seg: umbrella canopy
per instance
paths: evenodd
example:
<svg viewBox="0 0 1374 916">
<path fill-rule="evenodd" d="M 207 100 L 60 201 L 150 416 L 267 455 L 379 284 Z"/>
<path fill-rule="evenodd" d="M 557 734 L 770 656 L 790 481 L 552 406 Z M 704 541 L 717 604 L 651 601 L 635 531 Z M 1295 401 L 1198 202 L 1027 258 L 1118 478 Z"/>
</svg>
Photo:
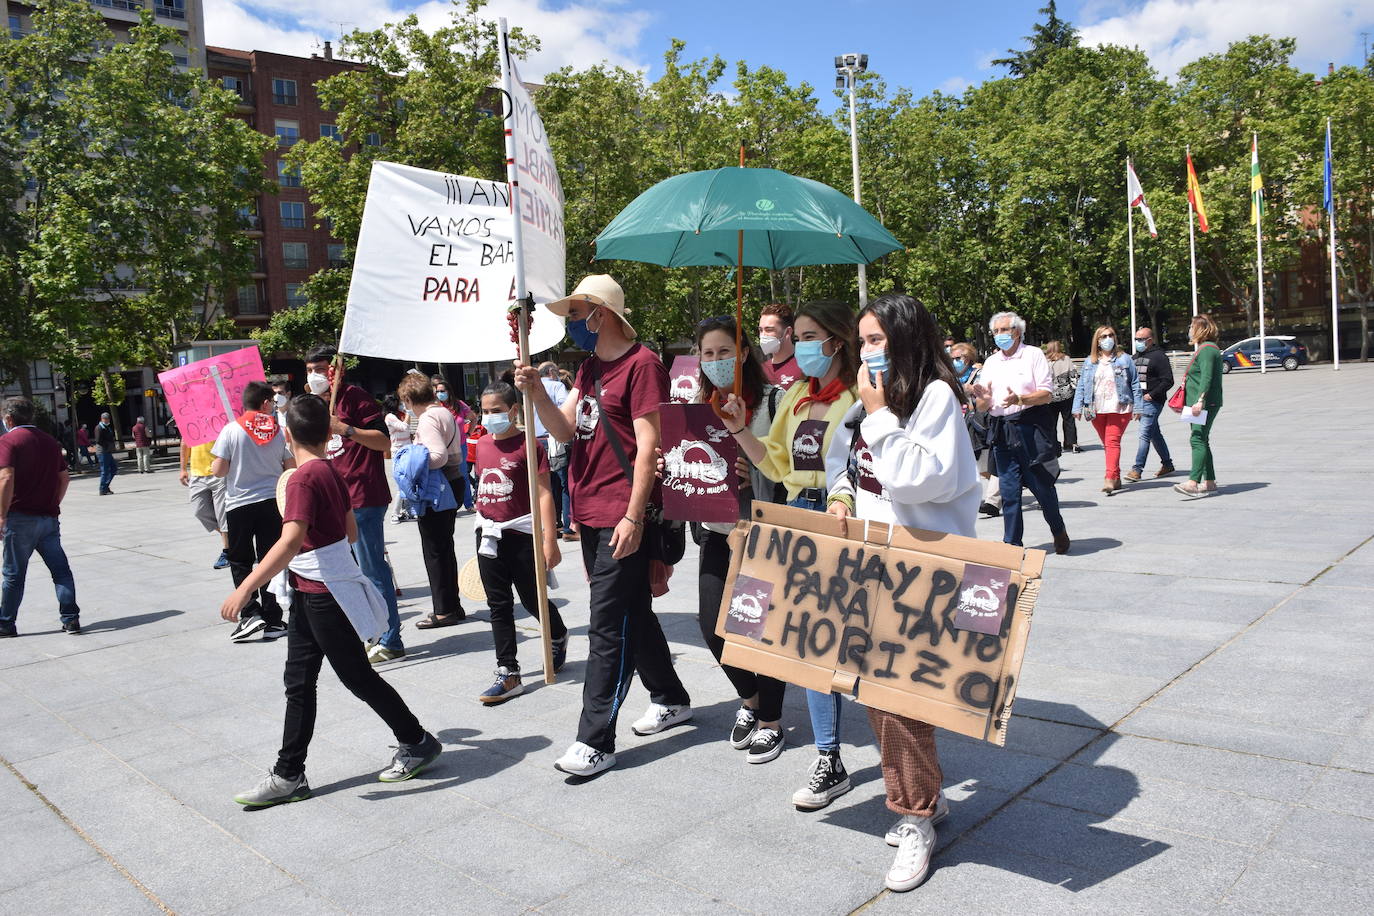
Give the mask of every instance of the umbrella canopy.
<svg viewBox="0 0 1374 916">
<path fill-rule="evenodd" d="M 879 222 L 851 199 L 827 185 L 773 169 L 732 167 L 681 174 L 664 180 L 638 196 L 596 238 L 596 258 L 604 260 L 627 260 L 668 266 L 737 266 L 739 233 L 743 233 L 743 266 L 777 269 L 804 265 L 866 263 L 903 247 Z"/>
</svg>

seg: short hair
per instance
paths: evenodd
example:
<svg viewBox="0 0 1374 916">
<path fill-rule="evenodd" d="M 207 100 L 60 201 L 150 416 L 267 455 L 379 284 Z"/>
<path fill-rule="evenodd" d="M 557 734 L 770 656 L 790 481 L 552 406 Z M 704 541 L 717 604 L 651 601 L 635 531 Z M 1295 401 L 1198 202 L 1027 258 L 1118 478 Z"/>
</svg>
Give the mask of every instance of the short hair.
<svg viewBox="0 0 1374 916">
<path fill-rule="evenodd" d="M 436 400 L 434 390 L 429 379 L 419 374 L 407 374 L 398 385 L 397 394 L 401 400 L 417 407 L 426 406 Z"/>
<path fill-rule="evenodd" d="M 29 398 L 21 396 L 12 396 L 5 400 L 3 410 L 5 416 L 10 416 L 20 425 L 29 425 L 33 423 L 35 415 L 35 405 Z"/>
<path fill-rule="evenodd" d="M 319 345 L 307 351 L 304 358 L 304 362 L 308 364 L 322 362 L 332 362 L 338 354 L 334 346 L 326 345 Z"/>
<path fill-rule="evenodd" d="M 244 411 L 255 411 L 261 406 L 263 402 L 274 398 L 274 392 L 266 382 L 258 381 L 248 382 L 243 391 L 242 404 Z"/>
<path fill-rule="evenodd" d="M 318 446 L 324 444 L 330 437 L 331 422 L 328 406 L 323 399 L 313 394 L 303 394 L 291 399 L 286 410 L 286 424 L 293 441 L 308 446 Z"/>
<path fill-rule="evenodd" d="M 777 316 L 782 322 L 784 326 L 789 328 L 793 326 L 794 320 L 794 314 L 791 308 L 787 304 L 781 303 L 770 303 L 763 308 L 759 317 L 768 316 Z"/>
<path fill-rule="evenodd" d="M 519 401 L 519 394 L 516 388 L 506 381 L 491 381 L 482 391 L 482 396 L 491 395 L 498 396 L 508 408 L 515 406 Z"/>
<path fill-rule="evenodd" d="M 1190 336 L 1196 344 L 1207 341 L 1216 342 L 1219 336 L 1219 329 L 1215 321 L 1205 312 L 1193 317 L 1190 326 Z"/>
<path fill-rule="evenodd" d="M 280 386 L 284 388 L 289 392 L 291 388 L 291 381 L 289 376 L 285 375 L 278 375 L 269 379 L 269 384 L 275 388 L 276 386 Z"/>
<path fill-rule="evenodd" d="M 110 419 L 112 415 L 108 412 L 102 412 L 100 415 L 101 419 Z"/>
<path fill-rule="evenodd" d="M 144 423 L 145 421 L 145 417 L 141 415 L 137 417 L 136 422 L 139 423 Z"/>
<path fill-rule="evenodd" d="M 977 350 L 970 344 L 966 342 L 957 342 L 951 346 L 950 354 L 951 358 L 960 358 L 962 353 L 965 359 L 966 367 L 974 364 L 978 358 Z"/>
<path fill-rule="evenodd" d="M 400 398 L 394 393 L 389 393 L 382 398 L 380 403 L 384 412 L 394 414 L 399 413 L 401 409 Z"/>
<path fill-rule="evenodd" d="M 1016 313 L 1012 311 L 1004 311 L 994 314 L 989 321 L 989 331 L 992 331 L 996 325 L 1006 319 L 1010 319 L 1015 327 L 1024 337 L 1027 326 L 1026 321 Z"/>
<path fill-rule="evenodd" d="M 556 363 L 549 361 L 545 361 L 539 365 L 538 372 L 541 377 L 556 379 L 559 377 L 559 368 Z"/>
</svg>

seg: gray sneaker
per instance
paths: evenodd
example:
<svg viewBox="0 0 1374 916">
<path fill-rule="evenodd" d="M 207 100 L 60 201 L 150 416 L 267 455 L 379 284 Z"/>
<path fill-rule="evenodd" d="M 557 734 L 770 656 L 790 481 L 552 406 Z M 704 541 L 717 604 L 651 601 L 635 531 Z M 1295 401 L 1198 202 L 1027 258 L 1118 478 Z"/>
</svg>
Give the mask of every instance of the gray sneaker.
<svg viewBox="0 0 1374 916">
<path fill-rule="evenodd" d="M 234 801 L 246 807 L 257 808 L 303 800 L 311 797 L 311 790 L 304 774 L 295 779 L 284 778 L 270 771 L 255 787 L 235 796 Z"/>
<path fill-rule="evenodd" d="M 439 756 L 442 751 L 442 744 L 432 735 L 426 731 L 424 737 L 420 743 L 413 745 L 402 744 L 398 746 L 391 765 L 377 776 L 380 781 L 389 783 L 407 780 L 417 775 L 430 766 Z"/>
</svg>

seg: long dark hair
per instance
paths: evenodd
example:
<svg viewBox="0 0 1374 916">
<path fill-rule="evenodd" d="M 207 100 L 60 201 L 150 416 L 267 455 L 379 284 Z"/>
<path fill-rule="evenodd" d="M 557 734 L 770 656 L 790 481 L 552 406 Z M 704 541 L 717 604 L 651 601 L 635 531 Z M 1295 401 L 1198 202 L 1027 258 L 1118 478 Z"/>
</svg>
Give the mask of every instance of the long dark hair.
<svg viewBox="0 0 1374 916">
<path fill-rule="evenodd" d="M 736 354 L 743 371 L 743 394 L 746 405 L 753 408 L 760 402 L 764 388 L 767 383 L 758 354 L 746 330 L 742 330 L 740 335 L 741 351 L 747 351 L 747 355 Z M 724 331 L 733 341 L 737 327 L 734 317 L 729 316 L 705 319 L 697 325 L 695 340 L 698 350 L 705 335 L 713 331 Z M 709 401 L 717 388 L 700 368 L 699 378 L 702 400 Z"/>
<path fill-rule="evenodd" d="M 926 388 L 937 380 L 946 382 L 961 405 L 968 403 L 949 354 L 943 350 L 943 335 L 932 315 L 919 300 L 905 294 L 886 294 L 873 301 L 860 313 L 860 317 L 871 314 L 877 319 L 887 339 L 886 345 L 889 369 L 882 377 L 888 407 L 903 424 L 914 412 Z"/>
</svg>

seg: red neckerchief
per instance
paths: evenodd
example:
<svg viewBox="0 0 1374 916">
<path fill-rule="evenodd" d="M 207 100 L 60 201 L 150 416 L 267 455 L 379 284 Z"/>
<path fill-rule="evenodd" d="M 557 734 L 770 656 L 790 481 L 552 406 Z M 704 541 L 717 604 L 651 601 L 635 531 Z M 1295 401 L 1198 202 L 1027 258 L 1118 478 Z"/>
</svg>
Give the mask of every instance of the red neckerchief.
<svg viewBox="0 0 1374 916">
<path fill-rule="evenodd" d="M 255 444 L 259 446 L 266 446 L 277 436 L 278 424 L 274 414 L 255 411 L 250 411 L 237 418 L 237 422 Z"/>
<path fill-rule="evenodd" d="M 808 394 L 799 398 L 793 409 L 794 415 L 798 414 L 804 406 L 812 402 L 824 404 L 831 404 L 841 396 L 848 388 L 838 376 L 823 388 L 820 388 L 817 379 L 808 377 Z"/>
</svg>

